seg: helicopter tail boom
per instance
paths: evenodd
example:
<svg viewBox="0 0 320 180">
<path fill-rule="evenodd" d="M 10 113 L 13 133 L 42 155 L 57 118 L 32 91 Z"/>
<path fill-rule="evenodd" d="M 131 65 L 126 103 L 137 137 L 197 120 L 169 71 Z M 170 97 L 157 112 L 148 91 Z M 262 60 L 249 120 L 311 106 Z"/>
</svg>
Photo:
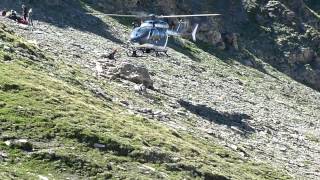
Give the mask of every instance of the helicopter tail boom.
<svg viewBox="0 0 320 180">
<path fill-rule="evenodd" d="M 199 26 L 199 24 L 196 24 L 192 31 L 192 33 L 190 34 L 180 33 L 182 32 L 169 30 L 167 32 L 168 35 L 173 36 L 177 36 L 190 35 L 192 36 L 192 40 L 195 41 L 196 41 L 196 37 Z"/>
</svg>

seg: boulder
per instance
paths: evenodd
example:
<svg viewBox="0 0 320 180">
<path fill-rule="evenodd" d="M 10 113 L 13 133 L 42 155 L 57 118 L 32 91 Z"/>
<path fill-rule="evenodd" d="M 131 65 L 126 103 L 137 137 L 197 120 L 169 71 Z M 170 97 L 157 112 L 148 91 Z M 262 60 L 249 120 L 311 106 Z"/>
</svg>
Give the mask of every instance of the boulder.
<svg viewBox="0 0 320 180">
<path fill-rule="evenodd" d="M 212 30 L 208 30 L 210 31 L 202 31 L 202 33 L 198 33 L 197 38 L 198 40 L 202 41 L 207 42 L 214 45 L 218 44 L 218 43 L 223 41 L 222 38 L 222 36 L 220 32 L 218 31 Z"/>
<path fill-rule="evenodd" d="M 98 149 L 103 149 L 107 146 L 106 145 L 98 143 L 94 143 L 94 147 Z"/>
<path fill-rule="evenodd" d="M 11 140 L 5 141 L 5 144 L 10 147 L 13 148 L 21 149 L 25 151 L 32 151 L 33 149 L 33 145 L 26 139 L 20 139 L 16 140 Z"/>
<path fill-rule="evenodd" d="M 41 175 L 38 175 L 39 179 L 40 180 L 49 180 L 49 178 L 45 176 Z"/>
<path fill-rule="evenodd" d="M 147 88 L 142 84 L 138 85 L 138 84 L 134 87 L 135 91 L 136 92 L 140 94 L 143 94 L 147 92 Z"/>
<path fill-rule="evenodd" d="M 224 33 L 223 32 L 222 37 L 227 49 L 230 49 L 231 48 L 235 50 L 239 50 L 238 41 L 238 37 L 236 33 Z"/>
<path fill-rule="evenodd" d="M 6 103 L 5 102 L 1 102 L 0 100 L 0 108 L 2 108 L 6 106 Z"/>
<path fill-rule="evenodd" d="M 3 55 L 3 60 L 6 61 L 11 61 L 12 59 L 12 57 L 6 54 Z"/>
<path fill-rule="evenodd" d="M 296 63 L 303 64 L 307 64 L 314 60 L 316 57 L 316 53 L 310 48 L 300 48 L 298 51 L 294 52 L 289 55 L 289 63 L 293 64 Z"/>
<path fill-rule="evenodd" d="M 128 80 L 137 84 L 143 84 L 146 88 L 153 89 L 153 81 L 150 76 L 149 72 L 146 67 L 134 65 L 129 63 L 123 63 L 118 66 L 119 67 L 114 68 L 112 73 L 110 74 L 113 74 L 112 78 L 120 78 Z"/>
<path fill-rule="evenodd" d="M 302 55 L 303 59 L 301 60 L 308 62 L 312 61 L 315 56 L 315 53 L 312 49 L 308 48 L 304 48 L 302 49 L 301 50 Z"/>
<path fill-rule="evenodd" d="M 293 22 L 296 17 L 296 16 L 295 12 L 291 11 L 289 8 L 279 1 L 270 1 L 262 8 L 262 12 L 272 19 L 282 20 L 283 23 L 290 24 Z"/>
<path fill-rule="evenodd" d="M 316 63 L 320 64 L 320 57 L 316 57 L 315 60 Z"/>
</svg>

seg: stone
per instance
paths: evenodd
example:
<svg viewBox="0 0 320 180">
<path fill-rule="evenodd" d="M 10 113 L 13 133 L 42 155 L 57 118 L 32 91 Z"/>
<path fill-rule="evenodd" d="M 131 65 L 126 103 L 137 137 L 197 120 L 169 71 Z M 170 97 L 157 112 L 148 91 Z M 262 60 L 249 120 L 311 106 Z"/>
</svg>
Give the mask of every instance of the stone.
<svg viewBox="0 0 320 180">
<path fill-rule="evenodd" d="M 5 61 L 11 61 L 12 60 L 11 56 L 10 56 L 6 54 L 4 54 L 3 59 Z"/>
<path fill-rule="evenodd" d="M 94 143 L 94 147 L 100 149 L 102 149 L 106 147 L 104 144 Z"/>
<path fill-rule="evenodd" d="M 11 52 L 13 51 L 11 47 L 5 45 L 3 48 L 4 51 Z"/>
<path fill-rule="evenodd" d="M 226 48 L 226 44 L 223 42 L 219 42 L 216 44 L 216 48 L 219 50 L 225 50 Z"/>
<path fill-rule="evenodd" d="M 49 180 L 49 178 L 45 176 L 41 175 L 38 175 L 39 179 L 40 180 Z"/>
<path fill-rule="evenodd" d="M 287 21 L 293 21 L 296 15 L 295 14 L 293 11 L 286 11 L 286 17 Z"/>
<path fill-rule="evenodd" d="M 127 170 L 125 167 L 118 165 L 117 164 L 117 168 L 120 170 L 125 171 Z"/>
<path fill-rule="evenodd" d="M 235 50 L 239 50 L 238 41 L 238 35 L 235 33 L 224 33 L 222 34 L 223 40 L 223 41 L 225 44 L 227 49 L 230 49 L 231 48 Z"/>
<path fill-rule="evenodd" d="M 129 102 L 125 100 L 121 100 L 120 103 L 126 106 L 129 106 Z"/>
<path fill-rule="evenodd" d="M 146 85 L 145 87 L 143 84 L 139 84 L 141 85 L 136 85 L 134 86 L 135 92 L 142 94 L 146 93 L 147 91 Z"/>
<path fill-rule="evenodd" d="M 0 157 L 5 158 L 9 157 L 8 156 L 8 154 L 4 152 L 1 152 L 0 150 Z"/>
<path fill-rule="evenodd" d="M 5 144 L 10 147 L 12 148 L 16 148 L 21 149 L 25 151 L 32 151 L 33 149 L 33 145 L 26 139 L 20 139 L 18 140 L 11 140 L 5 141 Z"/>
<path fill-rule="evenodd" d="M 6 106 L 6 103 L 5 102 L 1 102 L 0 100 L 0 108 L 2 108 Z"/>
<path fill-rule="evenodd" d="M 153 89 L 153 79 L 152 81 L 149 72 L 146 68 L 142 66 L 138 66 L 128 63 L 122 63 L 121 65 L 116 68 L 115 69 L 113 73 L 113 78 L 117 78 L 118 77 L 133 82 L 137 84 L 143 84 L 146 88 Z"/>
<path fill-rule="evenodd" d="M 208 135 L 215 136 L 215 132 L 212 130 L 208 130 L 207 133 Z"/>
<path fill-rule="evenodd" d="M 280 147 L 279 150 L 283 152 L 287 152 L 287 148 L 284 146 Z"/>
<path fill-rule="evenodd" d="M 150 174 L 156 171 L 155 168 L 149 167 L 151 166 L 143 165 L 139 167 L 139 168 L 143 174 Z"/>
<path fill-rule="evenodd" d="M 315 60 L 316 63 L 320 64 L 320 57 L 316 57 Z"/>
<path fill-rule="evenodd" d="M 235 151 L 239 148 L 237 146 L 232 144 L 228 144 L 227 146 L 231 149 Z"/>
<path fill-rule="evenodd" d="M 168 179 L 169 177 L 169 175 L 163 172 L 159 172 L 159 177 L 163 179 Z"/>
<path fill-rule="evenodd" d="M 145 114 L 151 114 L 153 112 L 152 109 L 146 108 L 144 108 L 139 110 L 138 111 Z"/>
<path fill-rule="evenodd" d="M 307 64 L 314 60 L 316 58 L 316 54 L 312 49 L 308 48 L 300 48 L 298 51 L 290 53 L 289 56 L 289 63 L 294 64 L 294 63 Z"/>
<path fill-rule="evenodd" d="M 4 144 L 8 146 L 11 146 L 12 142 L 9 140 L 7 141 L 5 141 Z"/>
<path fill-rule="evenodd" d="M 303 61 L 308 62 L 312 61 L 313 57 L 314 59 L 315 53 L 315 52 L 309 48 L 303 48 L 302 47 L 301 52 L 303 56 Z"/>
<path fill-rule="evenodd" d="M 178 138 L 182 138 L 182 136 L 178 133 L 179 132 L 173 129 L 171 130 L 171 134 Z"/>
<path fill-rule="evenodd" d="M 97 95 L 97 97 L 99 97 L 107 101 L 112 101 L 112 98 L 107 95 L 105 94 L 107 93 L 99 92 L 95 95 Z"/>
<path fill-rule="evenodd" d="M 248 60 L 244 60 L 243 65 L 247 66 L 252 67 L 254 66 L 253 62 L 251 60 L 247 59 Z"/>
<path fill-rule="evenodd" d="M 230 180 L 230 178 L 217 174 L 209 173 L 211 172 L 208 172 L 204 173 L 204 180 Z"/>
</svg>

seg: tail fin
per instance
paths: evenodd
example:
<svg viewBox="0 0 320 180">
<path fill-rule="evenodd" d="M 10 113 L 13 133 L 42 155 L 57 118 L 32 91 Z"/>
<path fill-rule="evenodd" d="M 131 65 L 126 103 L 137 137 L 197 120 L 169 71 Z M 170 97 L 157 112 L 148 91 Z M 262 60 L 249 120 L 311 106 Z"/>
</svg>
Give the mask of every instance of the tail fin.
<svg viewBox="0 0 320 180">
<path fill-rule="evenodd" d="M 196 41 L 196 36 L 199 25 L 200 24 L 196 24 L 196 25 L 192 32 L 192 37 L 193 41 Z"/>
</svg>

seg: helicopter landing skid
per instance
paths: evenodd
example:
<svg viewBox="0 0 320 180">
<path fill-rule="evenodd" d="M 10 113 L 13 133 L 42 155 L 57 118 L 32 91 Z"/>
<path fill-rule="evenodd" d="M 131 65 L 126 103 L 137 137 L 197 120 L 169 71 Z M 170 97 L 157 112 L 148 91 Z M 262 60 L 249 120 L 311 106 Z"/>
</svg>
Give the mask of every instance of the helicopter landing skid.
<svg viewBox="0 0 320 180">
<path fill-rule="evenodd" d="M 137 50 L 132 50 L 131 53 L 126 52 L 127 56 L 130 57 L 144 57 L 143 54 L 145 54 L 141 51 Z"/>
<path fill-rule="evenodd" d="M 167 52 L 168 51 L 155 51 L 155 53 L 156 57 L 160 57 L 162 53 L 163 54 L 167 56 L 165 57 L 170 57 Z"/>
<path fill-rule="evenodd" d="M 167 48 L 163 47 L 159 47 L 151 44 L 137 45 L 127 44 L 125 48 L 127 49 L 126 53 L 128 57 L 146 57 L 145 54 L 154 54 L 156 58 L 157 57 L 161 57 L 163 55 L 167 56 L 165 57 L 170 57 L 167 52 Z"/>
</svg>

